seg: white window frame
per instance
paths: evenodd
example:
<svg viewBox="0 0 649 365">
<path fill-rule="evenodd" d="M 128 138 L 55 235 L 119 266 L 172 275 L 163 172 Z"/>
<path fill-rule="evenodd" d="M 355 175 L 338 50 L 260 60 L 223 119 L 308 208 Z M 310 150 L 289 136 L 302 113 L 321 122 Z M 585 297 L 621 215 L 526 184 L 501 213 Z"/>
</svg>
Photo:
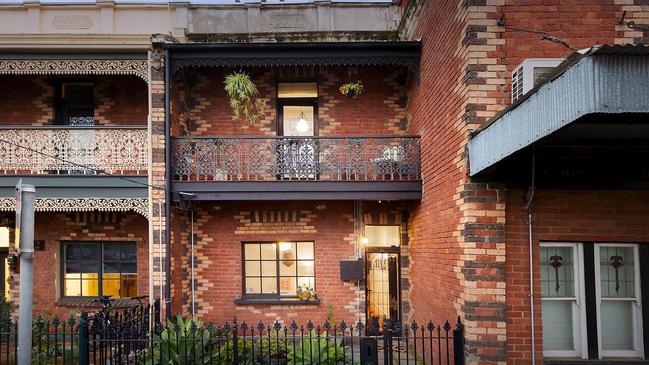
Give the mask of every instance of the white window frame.
<svg viewBox="0 0 649 365">
<path fill-rule="evenodd" d="M 598 337 L 598 349 L 599 359 L 611 357 L 619 357 L 644 358 L 642 316 L 640 264 L 639 245 L 630 243 L 594 243 L 594 250 L 595 270 L 596 304 Z M 633 316 L 632 323 L 636 323 L 636 331 L 633 333 L 634 337 L 634 346 L 635 350 L 603 350 L 602 346 L 601 313 L 600 309 L 602 300 L 600 282 L 601 277 L 600 266 L 600 246 L 632 247 L 634 251 L 635 267 L 634 266 L 635 284 L 635 294 L 636 298 L 633 302 Z M 630 300 L 628 299 L 609 299 L 608 300 Z"/>
<path fill-rule="evenodd" d="M 573 338 L 574 350 L 543 350 L 543 356 L 548 358 L 563 357 L 567 357 L 587 359 L 588 357 L 586 321 L 585 298 L 583 259 L 583 243 L 561 242 L 541 242 L 539 247 L 569 247 L 573 248 L 573 261 L 575 293 L 575 298 L 559 297 L 543 298 L 541 293 L 541 301 L 565 300 L 569 299 L 574 301 L 572 306 Z"/>
</svg>

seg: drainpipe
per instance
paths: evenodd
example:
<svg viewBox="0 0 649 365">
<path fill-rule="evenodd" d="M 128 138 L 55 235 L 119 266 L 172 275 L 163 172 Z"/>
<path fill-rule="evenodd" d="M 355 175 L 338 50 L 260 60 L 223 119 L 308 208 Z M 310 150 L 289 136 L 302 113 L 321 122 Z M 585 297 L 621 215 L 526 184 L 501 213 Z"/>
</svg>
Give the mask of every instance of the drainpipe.
<svg viewBox="0 0 649 365">
<path fill-rule="evenodd" d="M 190 236 L 191 248 L 191 308 L 192 320 L 194 319 L 195 311 L 195 271 L 194 273 L 195 268 L 194 261 L 195 263 L 194 254 L 194 215 L 193 208 L 191 208 L 190 213 L 190 230 L 191 238 Z"/>
<path fill-rule="evenodd" d="M 528 220 L 529 256 L 529 279 L 530 289 L 529 293 L 530 303 L 531 337 L 531 351 L 532 359 L 531 364 L 535 365 L 535 358 L 536 354 L 535 347 L 535 330 L 534 297 L 533 253 L 532 219 L 532 203 L 535 192 L 535 151 L 534 148 L 532 152 L 531 173 L 531 184 L 528 190 L 526 202 L 524 208 L 527 210 Z"/>
<path fill-rule="evenodd" d="M 165 71 L 164 84 L 165 100 L 165 187 L 165 195 L 166 199 L 165 210 L 165 239 L 166 243 L 165 264 L 165 311 L 167 318 L 171 318 L 171 276 L 171 234 L 170 230 L 171 210 L 171 192 L 170 185 L 171 178 L 170 137 L 170 73 L 169 50 L 164 49 L 165 65 L 164 63 Z"/>
</svg>

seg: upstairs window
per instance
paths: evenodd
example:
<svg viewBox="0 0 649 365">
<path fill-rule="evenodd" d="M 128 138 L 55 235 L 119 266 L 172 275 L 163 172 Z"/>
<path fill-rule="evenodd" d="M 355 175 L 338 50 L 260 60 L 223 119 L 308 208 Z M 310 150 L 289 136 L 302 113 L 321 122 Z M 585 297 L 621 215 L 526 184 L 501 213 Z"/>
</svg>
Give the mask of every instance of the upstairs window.
<svg viewBox="0 0 649 365">
<path fill-rule="evenodd" d="M 317 135 L 317 103 L 318 91 L 316 82 L 280 82 L 277 86 L 278 114 L 279 117 L 278 134 L 282 136 L 313 136 Z"/>
<path fill-rule="evenodd" d="M 90 82 L 60 82 L 57 84 L 56 97 L 56 117 L 58 124 L 76 126 L 90 126 L 94 125 L 94 84 Z"/>
</svg>

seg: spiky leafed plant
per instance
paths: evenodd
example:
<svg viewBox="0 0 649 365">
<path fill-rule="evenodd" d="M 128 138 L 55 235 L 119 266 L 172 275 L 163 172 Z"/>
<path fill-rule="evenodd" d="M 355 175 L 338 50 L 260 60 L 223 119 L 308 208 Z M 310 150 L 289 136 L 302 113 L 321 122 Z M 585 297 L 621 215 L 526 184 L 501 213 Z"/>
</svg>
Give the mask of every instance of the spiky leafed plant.
<svg viewBox="0 0 649 365">
<path fill-rule="evenodd" d="M 232 110 L 232 116 L 233 120 L 241 120 L 248 125 L 252 125 L 256 124 L 258 120 L 264 117 L 264 111 L 266 104 L 264 100 L 260 98 L 258 90 L 247 73 L 240 71 L 227 74 L 224 82 L 226 91 L 230 100 L 230 106 Z"/>
<path fill-rule="evenodd" d="M 219 353 L 211 332 L 202 327 L 201 321 L 197 321 L 177 315 L 175 323 L 169 320 L 160 335 L 155 335 L 152 342 L 155 344 L 153 348 L 148 350 L 142 365 L 168 364 L 171 365 L 186 365 L 217 364 Z"/>
</svg>

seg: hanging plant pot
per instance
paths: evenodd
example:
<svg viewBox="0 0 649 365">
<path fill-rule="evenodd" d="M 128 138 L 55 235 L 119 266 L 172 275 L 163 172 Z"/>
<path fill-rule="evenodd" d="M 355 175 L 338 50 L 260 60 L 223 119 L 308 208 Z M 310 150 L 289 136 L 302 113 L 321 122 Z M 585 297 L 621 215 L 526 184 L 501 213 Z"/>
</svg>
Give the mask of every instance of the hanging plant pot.
<svg viewBox="0 0 649 365">
<path fill-rule="evenodd" d="M 355 98 L 360 95 L 362 94 L 363 89 L 363 85 L 361 80 L 356 81 L 358 82 L 352 83 L 346 83 L 342 85 L 339 89 L 339 90 L 343 96 L 344 95 L 350 98 Z"/>
<path fill-rule="evenodd" d="M 248 74 L 240 71 L 226 75 L 224 83 L 224 88 L 228 95 L 230 107 L 231 107 L 233 120 L 239 120 L 248 125 L 252 125 L 256 124 L 258 120 L 264 117 L 264 110 L 266 105 L 264 100 L 260 98 L 258 90 Z"/>
</svg>

